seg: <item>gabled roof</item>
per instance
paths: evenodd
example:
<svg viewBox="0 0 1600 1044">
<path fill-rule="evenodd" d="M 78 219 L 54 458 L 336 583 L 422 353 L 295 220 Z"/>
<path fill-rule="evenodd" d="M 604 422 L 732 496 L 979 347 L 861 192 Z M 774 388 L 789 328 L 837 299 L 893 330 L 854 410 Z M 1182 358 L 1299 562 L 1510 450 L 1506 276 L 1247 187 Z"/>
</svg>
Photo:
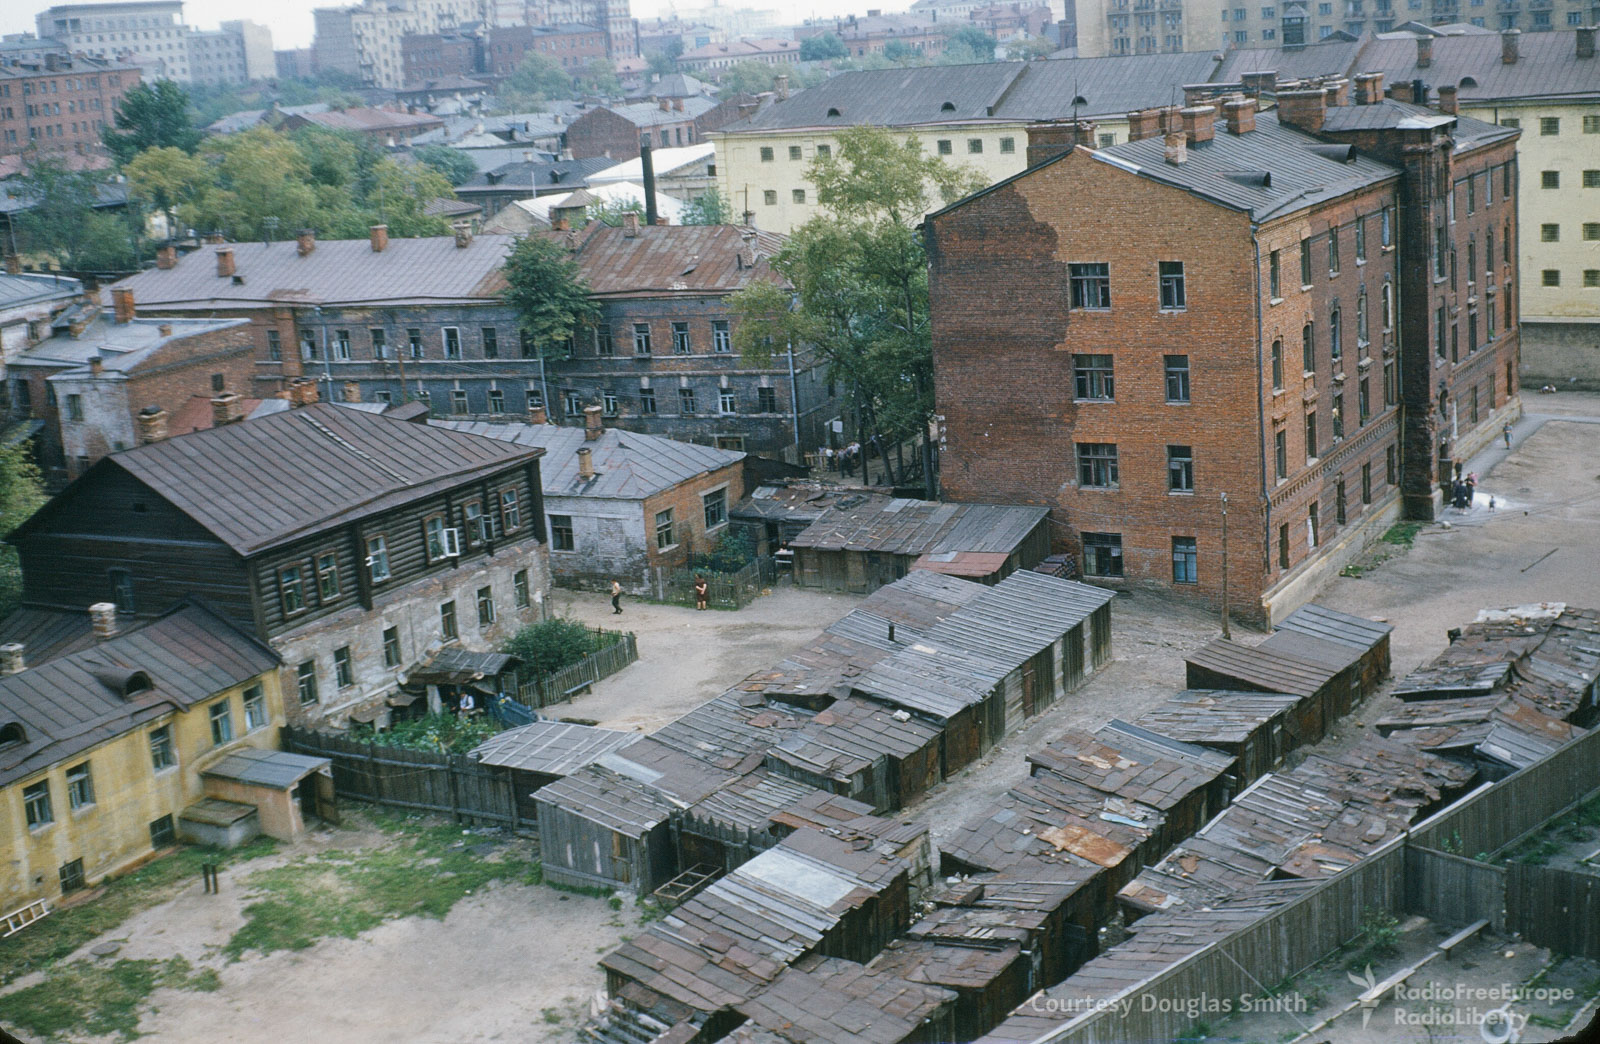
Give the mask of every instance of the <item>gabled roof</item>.
<svg viewBox="0 0 1600 1044">
<path fill-rule="evenodd" d="M 40 274 L 0 274 L 0 313 L 33 304 L 56 300 L 70 300 L 82 292 L 82 284 L 76 279 Z"/>
<path fill-rule="evenodd" d="M 582 186 L 589 175 L 610 168 L 616 164 L 606 156 L 552 162 L 521 161 L 502 164 L 478 175 L 455 188 L 457 195 L 474 195 L 522 190 L 532 193 L 542 188 Z"/>
<path fill-rule="evenodd" d="M 546 497 L 584 497 L 640 500 L 716 470 L 736 464 L 746 458 L 744 453 L 607 427 L 597 440 L 587 441 L 584 428 L 534 424 L 444 420 L 429 422 L 433 426 L 544 450 L 540 477 Z M 589 480 L 579 477 L 579 449 L 589 449 L 595 476 Z"/>
<path fill-rule="evenodd" d="M 1362 55 L 1363 41 L 1343 39 L 1330 39 L 1298 48 L 1244 48 L 1227 50 L 1210 81 L 1215 82 L 1236 82 L 1246 73 L 1274 71 L 1278 82 L 1324 76 L 1349 76 L 1368 69 L 1368 64 L 1357 59 Z"/>
<path fill-rule="evenodd" d="M 542 451 L 428 425 L 413 424 L 326 404 L 317 404 L 248 421 L 174 437 L 105 457 L 13 533 L 12 541 L 27 534 L 72 500 L 76 490 L 114 469 L 126 472 L 175 506 L 240 555 L 250 555 L 334 526 L 348 523 L 537 458 Z"/>
<path fill-rule="evenodd" d="M 818 127 L 844 127 L 864 124 L 895 127 L 964 122 L 992 118 L 994 107 L 1027 65 L 1023 63 L 987 63 L 847 72 L 769 106 L 749 118 L 723 129 L 727 132 L 753 132 Z"/>
<path fill-rule="evenodd" d="M 871 496 L 861 502 L 840 501 L 793 539 L 791 546 L 829 551 L 868 551 L 909 556 L 933 552 L 989 552 L 1011 554 L 1049 513 L 1044 507 L 1005 505 L 961 504 Z"/>
<path fill-rule="evenodd" d="M 580 117 L 574 123 L 589 119 L 599 112 L 609 112 L 641 128 L 691 121 L 695 118 L 716 107 L 717 103 L 714 99 L 702 96 L 692 96 L 674 101 L 681 101 L 682 109 L 671 106 L 664 110 L 657 102 L 639 102 L 599 107 Z"/>
<path fill-rule="evenodd" d="M 26 736 L 21 744 L 0 746 L 0 786 L 5 786 L 175 711 L 185 710 L 221 691 L 276 668 L 277 654 L 203 607 L 187 603 L 142 626 L 17 674 L 0 676 L 0 728 L 16 722 Z"/>
<path fill-rule="evenodd" d="M 1383 72 L 1388 83 L 1421 79 L 1431 86 L 1457 85 L 1461 103 L 1556 98 L 1593 98 L 1600 94 L 1600 58 L 1577 58 L 1575 32 L 1564 30 L 1521 34 L 1516 62 L 1503 63 L 1500 34 L 1443 36 L 1433 39 L 1429 67 L 1418 68 L 1415 39 L 1375 39 L 1365 48 L 1360 62 L 1362 70 Z"/>
<path fill-rule="evenodd" d="M 782 278 L 770 269 L 770 258 L 784 245 L 784 236 L 734 225 L 642 225 L 632 237 L 624 227 L 594 222 L 585 230 L 575 258 L 593 294 L 599 297 L 651 294 L 719 294 L 732 292 L 758 281 L 782 282 Z M 755 266 L 742 268 L 739 258 L 747 231 L 754 232 Z M 603 195 L 622 184 L 597 187 L 596 194 Z"/>
</svg>

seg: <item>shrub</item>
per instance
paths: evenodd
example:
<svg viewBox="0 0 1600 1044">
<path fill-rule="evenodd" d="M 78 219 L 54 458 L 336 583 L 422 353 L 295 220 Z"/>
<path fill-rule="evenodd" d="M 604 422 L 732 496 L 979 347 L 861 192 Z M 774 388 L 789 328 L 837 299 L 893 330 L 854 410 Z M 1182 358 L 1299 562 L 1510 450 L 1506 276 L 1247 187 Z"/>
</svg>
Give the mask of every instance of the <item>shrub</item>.
<svg viewBox="0 0 1600 1044">
<path fill-rule="evenodd" d="M 503 651 L 521 660 L 520 674 L 525 678 L 544 676 L 576 663 L 608 644 L 611 639 L 607 635 L 597 633 L 582 622 L 568 618 L 554 617 L 523 628 L 506 643 Z"/>
<path fill-rule="evenodd" d="M 467 753 L 500 731 L 498 726 L 491 718 L 481 715 L 463 718 L 449 712 L 399 721 L 386 730 L 378 731 L 371 726 L 357 725 L 350 728 L 349 737 L 353 741 L 412 750 L 454 753 Z"/>
</svg>

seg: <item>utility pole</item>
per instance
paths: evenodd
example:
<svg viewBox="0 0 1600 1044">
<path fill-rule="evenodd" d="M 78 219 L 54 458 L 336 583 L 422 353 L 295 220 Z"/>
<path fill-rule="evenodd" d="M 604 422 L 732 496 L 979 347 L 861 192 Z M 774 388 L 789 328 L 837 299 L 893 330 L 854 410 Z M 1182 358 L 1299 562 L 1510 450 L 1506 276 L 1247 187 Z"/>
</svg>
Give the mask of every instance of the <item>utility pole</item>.
<svg viewBox="0 0 1600 1044">
<path fill-rule="evenodd" d="M 1222 636 L 1225 641 L 1231 638 L 1229 620 L 1228 527 L 1227 523 L 1228 513 L 1227 509 L 1228 499 L 1226 492 L 1221 492 L 1221 551 L 1222 555 L 1221 574 L 1221 612 Z"/>
</svg>

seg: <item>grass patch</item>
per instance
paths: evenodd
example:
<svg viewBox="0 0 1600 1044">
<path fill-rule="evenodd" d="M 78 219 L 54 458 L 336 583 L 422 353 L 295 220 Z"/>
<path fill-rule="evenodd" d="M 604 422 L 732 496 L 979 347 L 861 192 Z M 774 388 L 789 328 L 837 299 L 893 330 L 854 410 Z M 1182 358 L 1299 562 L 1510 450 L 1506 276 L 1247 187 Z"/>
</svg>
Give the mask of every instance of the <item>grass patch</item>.
<svg viewBox="0 0 1600 1044">
<path fill-rule="evenodd" d="M 1392 914 L 1379 908 L 1369 908 L 1364 913 L 1361 924 L 1361 934 L 1348 945 L 1360 947 L 1350 957 L 1346 965 L 1347 970 L 1358 972 L 1378 961 L 1394 956 L 1398 951 L 1400 920 Z"/>
<path fill-rule="evenodd" d="M 1402 521 L 1394 524 L 1385 532 L 1382 538 L 1384 542 L 1406 548 L 1411 548 L 1418 533 L 1425 527 L 1426 523 L 1415 521 Z"/>
<path fill-rule="evenodd" d="M 1551 857 L 1559 854 L 1572 845 L 1592 839 L 1591 831 L 1600 827 L 1600 797 L 1580 806 L 1549 824 L 1539 833 L 1521 843 L 1506 856 L 1506 861 L 1530 865 L 1544 865 Z"/>
<path fill-rule="evenodd" d="M 104 895 L 56 912 L 0 944 L 6 958 L 0 964 L 0 986 L 23 975 L 49 967 L 93 939 L 117 927 L 134 914 L 168 900 L 199 877 L 201 863 L 215 863 L 223 866 L 270 854 L 278 843 L 263 836 L 240 848 L 227 852 L 204 846 L 187 846 L 103 884 Z"/>
<path fill-rule="evenodd" d="M 328 937 L 351 938 L 387 920 L 416 915 L 441 919 L 466 895 L 495 881 L 538 884 L 542 876 L 538 863 L 505 851 L 482 857 L 467 850 L 459 826 L 395 816 L 373 815 L 375 823 L 402 833 L 386 847 L 354 853 L 333 850 L 251 874 L 243 883 L 257 898 L 244 908 L 246 923 L 229 941 L 222 951 L 233 960 L 249 952 L 268 954 L 281 950 L 303 950 Z"/>
<path fill-rule="evenodd" d="M 128 1041 L 139 1035 L 137 1028 L 143 1004 L 155 989 L 163 987 L 215 990 L 221 985 L 215 971 L 207 969 L 195 975 L 189 962 L 180 956 L 165 961 L 122 959 L 110 964 L 81 961 L 59 964 L 48 970 L 43 981 L 5 996 L 5 1019 L 20 1030 L 51 1040 L 68 1033 L 95 1036 L 115 1034 Z"/>
</svg>

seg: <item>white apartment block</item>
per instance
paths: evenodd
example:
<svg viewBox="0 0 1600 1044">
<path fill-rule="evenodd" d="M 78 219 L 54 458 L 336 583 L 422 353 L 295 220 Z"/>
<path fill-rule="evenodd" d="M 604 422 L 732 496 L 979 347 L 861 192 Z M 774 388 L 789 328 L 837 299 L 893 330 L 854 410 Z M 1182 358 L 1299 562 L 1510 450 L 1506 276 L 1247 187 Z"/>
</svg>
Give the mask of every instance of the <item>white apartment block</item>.
<svg viewBox="0 0 1600 1044">
<path fill-rule="evenodd" d="M 270 29 L 249 21 L 227 22 L 220 29 L 200 32 L 184 23 L 182 0 L 135 0 L 128 2 L 56 5 L 35 16 L 39 38 L 55 40 L 69 51 L 111 60 L 123 60 L 140 67 L 145 80 L 166 78 L 181 83 L 228 84 L 274 75 Z"/>
</svg>

